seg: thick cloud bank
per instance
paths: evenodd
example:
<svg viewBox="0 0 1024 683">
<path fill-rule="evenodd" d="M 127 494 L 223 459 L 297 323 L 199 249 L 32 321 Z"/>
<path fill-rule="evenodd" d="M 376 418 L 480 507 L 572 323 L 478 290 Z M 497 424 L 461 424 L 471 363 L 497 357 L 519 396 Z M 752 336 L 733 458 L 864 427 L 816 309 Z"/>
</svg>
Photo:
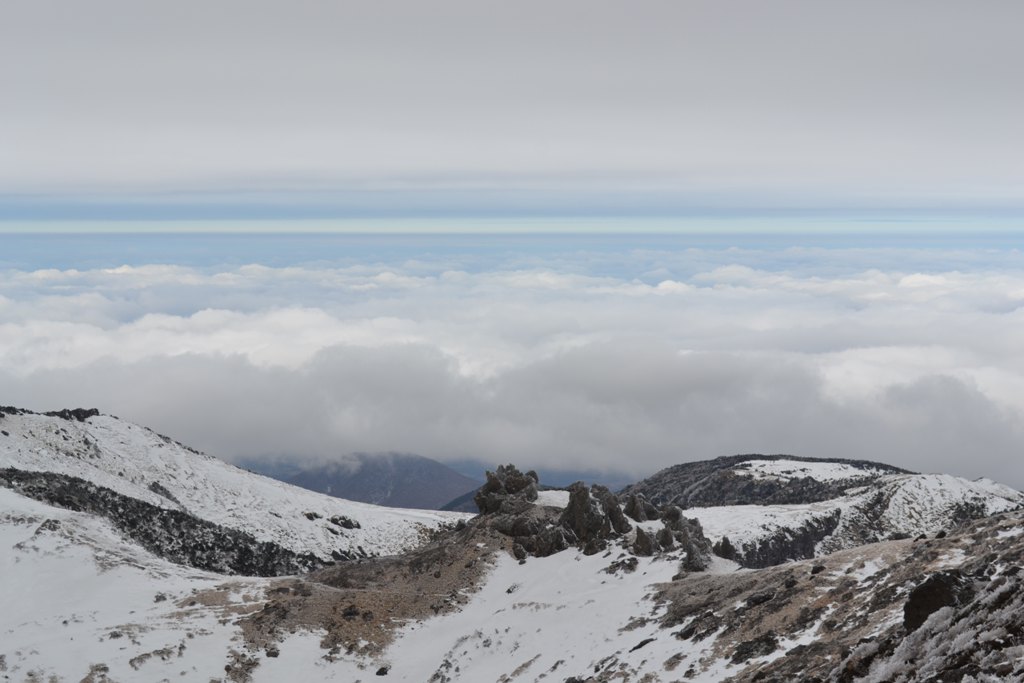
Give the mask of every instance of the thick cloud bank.
<svg viewBox="0 0 1024 683">
<path fill-rule="evenodd" d="M 83 270 L 9 270 L 0 272 L 0 382 L 2 402 L 43 409 L 86 405 L 132 419 L 224 457 L 328 458 L 355 451 L 405 451 L 445 460 L 515 461 L 529 467 L 604 468 L 638 476 L 675 462 L 741 452 L 786 452 L 806 456 L 867 457 L 918 470 L 990 477 L 1024 487 L 1020 458 L 1024 437 L 1024 258 L 1016 252 L 849 249 L 824 250 L 624 252 L 616 269 L 602 267 L 602 255 L 564 252 L 469 268 L 451 255 L 368 265 L 197 267 L 169 265 Z"/>
</svg>

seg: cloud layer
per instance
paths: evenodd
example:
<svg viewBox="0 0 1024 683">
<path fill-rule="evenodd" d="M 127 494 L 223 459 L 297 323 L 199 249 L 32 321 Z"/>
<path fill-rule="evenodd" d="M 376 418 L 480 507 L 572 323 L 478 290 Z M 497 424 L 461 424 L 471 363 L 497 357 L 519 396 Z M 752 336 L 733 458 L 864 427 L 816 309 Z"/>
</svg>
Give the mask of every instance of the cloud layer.
<svg viewBox="0 0 1024 683">
<path fill-rule="evenodd" d="M 614 255 L 567 251 L 504 259 L 473 269 L 458 253 L 439 253 L 425 259 L 356 265 L 202 267 L 150 265 L 84 270 L 10 270 L 0 273 L 0 380 L 5 402 L 41 409 L 86 405 L 126 417 L 229 459 L 287 456 L 318 460 L 356 451 L 409 451 L 444 460 L 514 461 L 529 466 L 604 469 L 639 476 L 672 463 L 740 452 L 770 452 L 877 459 L 913 469 L 997 478 L 1024 487 L 1019 459 L 1024 439 L 1024 264 L 1013 250 L 828 249 L 629 251 Z"/>
</svg>

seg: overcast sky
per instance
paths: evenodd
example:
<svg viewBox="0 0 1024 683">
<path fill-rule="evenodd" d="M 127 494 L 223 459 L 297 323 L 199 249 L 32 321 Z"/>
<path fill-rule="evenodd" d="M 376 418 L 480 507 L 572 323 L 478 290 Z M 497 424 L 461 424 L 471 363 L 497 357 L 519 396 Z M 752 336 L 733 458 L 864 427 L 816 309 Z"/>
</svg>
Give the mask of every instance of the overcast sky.
<svg viewBox="0 0 1024 683">
<path fill-rule="evenodd" d="M 389 2 L 227 0 L 166 2 L 33 0 L 0 4 L 0 219 L 329 217 L 379 215 L 713 215 L 784 210 L 901 215 L 1020 217 L 1024 201 L 1024 88 L 1020 87 L 1024 6 L 1015 0 L 973 3 L 938 0 L 895 2 L 607 2 L 599 0 Z"/>
</svg>

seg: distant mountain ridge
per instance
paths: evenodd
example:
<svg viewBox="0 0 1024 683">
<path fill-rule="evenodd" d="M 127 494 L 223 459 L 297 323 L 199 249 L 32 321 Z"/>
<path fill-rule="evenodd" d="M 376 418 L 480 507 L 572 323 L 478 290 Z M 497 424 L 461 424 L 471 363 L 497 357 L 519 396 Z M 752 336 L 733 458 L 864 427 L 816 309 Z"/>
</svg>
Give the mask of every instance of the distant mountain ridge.
<svg viewBox="0 0 1024 683">
<path fill-rule="evenodd" d="M 663 469 L 641 481 L 621 489 L 623 494 L 640 493 L 656 504 L 673 504 L 684 508 L 752 504 L 807 504 L 835 498 L 852 486 L 873 481 L 884 474 L 914 474 L 909 471 L 890 465 L 864 460 L 808 458 L 802 456 L 745 454 L 679 464 Z M 789 472 L 788 476 L 746 477 L 753 463 L 783 463 L 778 473 Z"/>
<path fill-rule="evenodd" d="M 1024 493 L 986 479 L 971 481 L 949 475 L 919 474 L 881 463 L 864 460 L 820 459 L 783 455 L 748 454 L 674 465 L 620 491 L 620 500 L 641 499 L 660 506 L 673 505 L 700 521 L 707 537 L 714 542 L 717 554 L 749 567 L 766 567 L 792 560 L 815 557 L 873 542 L 937 533 L 986 516 L 1020 507 L 1024 502 Z"/>
<path fill-rule="evenodd" d="M 358 453 L 336 462 L 304 468 L 280 477 L 283 481 L 313 491 L 349 500 L 400 508 L 425 509 L 438 509 L 453 499 L 476 490 L 482 482 L 466 476 L 435 460 L 414 454 L 398 453 L 369 454 Z"/>
</svg>

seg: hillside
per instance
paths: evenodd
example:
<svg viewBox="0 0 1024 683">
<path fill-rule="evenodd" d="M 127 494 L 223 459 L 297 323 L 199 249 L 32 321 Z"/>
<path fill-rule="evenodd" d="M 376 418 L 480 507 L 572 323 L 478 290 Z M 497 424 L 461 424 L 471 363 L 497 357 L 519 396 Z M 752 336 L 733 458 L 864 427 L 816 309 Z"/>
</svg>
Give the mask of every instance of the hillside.
<svg viewBox="0 0 1024 683">
<path fill-rule="evenodd" d="M 728 538 L 726 556 L 750 567 L 764 567 L 795 559 L 804 559 L 873 542 L 937 533 L 969 520 L 1012 509 L 1024 503 L 1024 494 L 986 479 L 971 481 L 943 474 L 916 474 L 877 462 L 774 456 L 746 455 L 678 465 L 664 470 L 623 490 L 619 495 L 628 500 L 632 495 L 655 503 L 682 506 L 688 515 L 700 521 L 707 536 L 718 545 Z"/>
<path fill-rule="evenodd" d="M 158 525 L 197 529 L 205 533 L 242 533 L 257 543 L 270 543 L 288 553 L 309 556 L 299 566 L 361 556 L 396 553 L 420 543 L 427 535 L 465 516 L 459 514 L 386 508 L 323 496 L 242 470 L 142 427 L 93 411 L 64 411 L 49 416 L 5 407 L 0 420 L 0 484 L 47 502 L 110 517 L 125 530 Z M 151 539 L 153 548 L 167 547 L 165 536 Z"/>
<path fill-rule="evenodd" d="M 717 506 L 683 508 L 635 488 L 618 495 L 599 485 L 545 491 L 535 474 L 500 466 L 473 497 L 481 514 L 473 516 L 394 510 L 320 496 L 226 465 L 135 425 L 85 410 L 45 416 L 6 408 L 0 415 L 0 616 L 0 676 L 21 681 L 193 680 L 235 682 L 388 680 L 441 683 L 489 681 L 583 683 L 858 681 L 912 683 L 942 681 L 1024 681 L 1024 514 L 1021 494 L 995 484 L 831 461 L 753 456 L 698 467 L 736 485 Z M 758 488 L 831 490 L 830 497 L 756 505 L 738 502 L 748 482 Z M 837 519 L 820 541 L 802 546 L 794 540 L 830 514 Z M 808 558 L 769 563 L 765 549 L 808 552 Z M 723 536 L 735 539 L 733 559 L 724 558 Z M 896 527 L 920 530 L 913 538 L 896 537 Z M 867 492 L 881 502 L 872 509 L 861 505 Z M 253 556 L 232 566 L 250 546 Z M 268 570 L 253 576 L 246 563 Z"/>
</svg>

